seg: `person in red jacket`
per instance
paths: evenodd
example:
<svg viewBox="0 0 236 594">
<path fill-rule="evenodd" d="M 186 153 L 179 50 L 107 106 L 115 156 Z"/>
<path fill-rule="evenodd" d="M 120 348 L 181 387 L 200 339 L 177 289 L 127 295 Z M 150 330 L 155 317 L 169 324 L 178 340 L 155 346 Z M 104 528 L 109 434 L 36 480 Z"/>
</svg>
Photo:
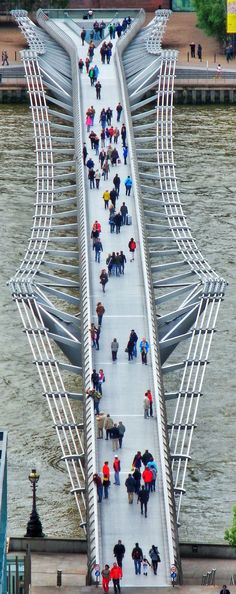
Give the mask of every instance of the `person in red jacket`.
<svg viewBox="0 0 236 594">
<path fill-rule="evenodd" d="M 103 479 L 104 497 L 105 499 L 108 498 L 108 491 L 110 483 L 110 471 L 108 463 L 108 461 L 105 461 L 102 469 Z"/>
<path fill-rule="evenodd" d="M 110 577 L 110 572 L 109 565 L 106 564 L 104 568 L 101 573 L 102 573 L 102 584 L 104 592 L 107 593 L 109 592 L 109 582 L 111 578 Z"/>
<path fill-rule="evenodd" d="M 150 389 L 149 388 L 145 394 L 145 397 L 146 395 L 148 399 L 150 404 L 150 417 L 154 416 L 153 415 L 153 399 L 152 394 Z"/>
<path fill-rule="evenodd" d="M 145 488 L 148 492 L 148 494 L 151 490 L 151 486 L 153 479 L 153 475 L 151 470 L 146 465 L 144 472 L 143 470 L 142 477 L 143 479 L 145 484 Z"/>
<path fill-rule="evenodd" d="M 128 244 L 129 249 L 131 256 L 131 260 L 130 260 L 131 262 L 134 261 L 134 255 L 136 248 L 136 243 L 134 239 L 132 238 L 131 238 Z"/>
<path fill-rule="evenodd" d="M 114 580 L 113 581 L 114 589 L 115 594 L 117 594 L 119 591 L 120 593 L 120 580 L 122 577 L 122 571 L 121 567 L 118 566 L 117 563 L 113 563 L 113 567 L 111 568 L 110 575 L 110 579 Z"/>
</svg>

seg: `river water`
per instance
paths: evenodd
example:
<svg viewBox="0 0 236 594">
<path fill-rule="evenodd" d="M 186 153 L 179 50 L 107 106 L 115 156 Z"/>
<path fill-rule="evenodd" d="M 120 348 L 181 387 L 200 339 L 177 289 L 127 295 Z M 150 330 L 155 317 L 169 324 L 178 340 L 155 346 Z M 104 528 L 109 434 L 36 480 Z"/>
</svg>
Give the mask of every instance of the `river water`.
<svg viewBox="0 0 236 594">
<path fill-rule="evenodd" d="M 180 537 L 184 541 L 223 542 L 224 529 L 231 524 L 231 510 L 236 501 L 235 469 L 236 463 L 235 434 L 235 417 L 236 407 L 234 393 L 236 382 L 234 356 L 236 333 L 235 295 L 236 213 L 235 194 L 236 190 L 235 143 L 236 107 L 218 107 L 177 107 L 174 113 L 175 153 L 183 204 L 193 233 L 203 254 L 220 275 L 225 277 L 229 285 L 217 324 L 218 333 L 214 338 L 211 353 L 211 363 L 207 371 L 192 448 L 192 460 L 189 465 L 181 522 Z M 27 106 L 2 106 L 0 110 L 1 135 L 0 140 L 0 161 L 2 226 L 0 235 L 1 257 L 1 332 L 0 336 L 1 348 L 0 378 L 1 388 L 0 426 L 8 428 L 9 434 L 8 461 L 9 475 L 9 534 L 20 535 L 24 534 L 31 507 L 31 493 L 27 475 L 35 464 L 40 473 L 38 492 L 38 507 L 45 533 L 50 536 L 78 537 L 78 519 L 74 501 L 69 492 L 69 482 L 64 467 L 60 462 L 60 450 L 38 378 L 16 308 L 6 284 L 17 268 L 27 245 L 33 213 L 34 193 L 34 145 L 30 111 Z"/>
</svg>

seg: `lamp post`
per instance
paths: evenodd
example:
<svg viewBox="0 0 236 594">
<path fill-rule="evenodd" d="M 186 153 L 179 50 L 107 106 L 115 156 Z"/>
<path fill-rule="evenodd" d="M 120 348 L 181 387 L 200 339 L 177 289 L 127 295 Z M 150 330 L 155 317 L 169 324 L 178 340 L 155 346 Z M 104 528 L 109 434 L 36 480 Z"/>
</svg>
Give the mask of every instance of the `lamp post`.
<svg viewBox="0 0 236 594">
<path fill-rule="evenodd" d="M 24 537 L 44 537 L 42 530 L 42 526 L 36 507 L 36 486 L 39 480 L 39 475 L 36 471 L 36 469 L 32 469 L 28 477 L 32 487 L 33 495 L 32 512 L 31 510 L 30 518 L 27 525 L 27 531 Z"/>
</svg>

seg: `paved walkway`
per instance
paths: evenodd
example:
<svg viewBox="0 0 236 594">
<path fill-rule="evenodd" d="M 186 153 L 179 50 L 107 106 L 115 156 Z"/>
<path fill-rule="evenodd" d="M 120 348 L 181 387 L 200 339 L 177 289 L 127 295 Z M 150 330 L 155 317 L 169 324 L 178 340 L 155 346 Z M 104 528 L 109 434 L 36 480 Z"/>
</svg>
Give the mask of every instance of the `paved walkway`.
<svg viewBox="0 0 236 594">
<path fill-rule="evenodd" d="M 95 262 L 95 252 L 90 247 L 91 309 L 96 323 L 96 302 L 103 301 L 106 311 L 103 320 L 99 351 L 95 351 L 93 358 L 96 369 L 103 368 L 107 380 L 102 388 L 104 393 L 99 410 L 110 414 L 115 423 L 122 420 L 126 428 L 123 446 L 118 452 L 121 462 L 121 486 L 114 486 L 113 460 L 112 441 L 98 440 L 97 452 L 98 470 L 100 474 L 105 460 L 108 460 L 111 471 L 111 486 L 108 500 L 101 503 L 100 514 L 101 539 L 100 543 L 101 565 L 107 563 L 111 566 L 114 560 L 113 549 L 119 538 L 125 544 L 126 552 L 124 563 L 124 582 L 126 586 L 145 585 L 167 585 L 169 581 L 170 556 L 168 546 L 168 532 L 165 514 L 163 473 L 160 467 L 160 446 L 156 418 L 144 420 L 143 401 L 145 392 L 149 387 L 153 391 L 151 358 L 148 354 L 148 366 L 142 365 L 139 350 L 137 358 L 129 362 L 125 350 L 131 330 L 135 329 L 139 337 L 138 344 L 144 335 L 149 342 L 147 309 L 145 299 L 138 230 L 134 204 L 134 193 L 126 197 L 124 183 L 125 178 L 131 174 L 130 164 L 124 165 L 122 143 L 119 137 L 117 149 L 121 159 L 121 163 L 111 168 L 108 181 L 101 180 L 99 191 L 87 188 L 88 212 L 90 230 L 96 218 L 102 225 L 101 239 L 103 248 L 100 265 Z M 97 101 L 95 92 L 86 73 L 82 74 L 83 113 L 82 118 L 84 123 L 87 109 L 91 105 L 95 106 L 96 114 L 93 128 L 100 137 L 101 127 L 99 117 L 101 109 L 109 106 L 113 111 L 112 125 L 116 126 L 116 104 L 122 100 L 113 56 L 109 65 L 102 65 L 99 45 L 92 62 L 99 66 L 99 79 L 102 85 L 102 99 Z M 140 514 L 140 505 L 135 497 L 133 506 L 128 503 L 125 481 L 130 471 L 134 455 L 139 450 L 143 453 L 147 447 L 154 455 L 155 459 L 159 462 L 158 479 L 158 490 L 150 496 L 147 519 Z M 121 189 L 116 211 L 120 209 L 121 204 L 124 200 L 132 217 L 132 226 L 122 226 L 120 234 L 110 233 L 108 210 L 104 210 L 103 191 L 112 189 L 113 185 L 112 180 L 117 172 L 121 179 Z M 135 576 L 131 552 L 137 541 L 147 556 L 153 543 L 158 545 L 162 561 L 157 579 L 151 572 L 148 578 L 144 576 Z M 104 295 L 98 278 L 102 268 L 106 267 L 106 258 L 109 253 L 121 250 L 125 253 L 127 260 L 124 275 L 110 277 Z M 68 28 L 66 24 L 60 21 L 60 26 L 72 37 L 78 48 L 78 57 L 86 58 L 87 46 L 82 47 L 80 37 Z M 130 261 L 128 242 L 133 235 L 137 243 L 137 251 L 134 262 Z M 119 343 L 118 359 L 114 364 L 111 357 L 111 342 L 115 336 Z M 95 170 L 99 167 L 98 158 L 91 149 L 87 133 L 84 129 L 84 135 L 89 153 L 95 162 Z M 124 111 L 118 127 L 127 121 Z"/>
</svg>

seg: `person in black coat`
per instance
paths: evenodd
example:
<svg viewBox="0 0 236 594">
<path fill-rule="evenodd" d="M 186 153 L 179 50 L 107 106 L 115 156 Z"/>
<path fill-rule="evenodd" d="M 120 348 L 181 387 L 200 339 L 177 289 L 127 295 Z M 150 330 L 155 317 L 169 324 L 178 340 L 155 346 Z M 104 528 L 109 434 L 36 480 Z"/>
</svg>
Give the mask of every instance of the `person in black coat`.
<svg viewBox="0 0 236 594">
<path fill-rule="evenodd" d="M 221 588 L 220 594 L 230 594 L 230 591 L 228 590 L 226 585 L 223 585 L 222 590 Z"/>
<path fill-rule="evenodd" d="M 115 558 L 116 556 L 117 563 L 119 567 L 122 567 L 122 562 L 125 552 L 125 546 L 123 545 L 121 540 L 118 540 L 118 542 L 114 547 L 113 551 Z"/>
<path fill-rule="evenodd" d="M 135 490 L 135 481 L 132 475 L 130 474 L 129 474 L 125 482 L 126 490 L 127 488 L 128 500 L 129 504 L 132 504 L 133 502 L 133 497 Z"/>
<path fill-rule="evenodd" d="M 137 503 L 140 502 L 141 506 L 141 513 L 143 516 L 143 509 L 144 507 L 145 515 L 145 519 L 147 516 L 147 505 L 149 498 L 149 494 L 144 485 L 142 485 L 141 490 L 139 490 L 138 494 L 138 498 Z"/>
</svg>

